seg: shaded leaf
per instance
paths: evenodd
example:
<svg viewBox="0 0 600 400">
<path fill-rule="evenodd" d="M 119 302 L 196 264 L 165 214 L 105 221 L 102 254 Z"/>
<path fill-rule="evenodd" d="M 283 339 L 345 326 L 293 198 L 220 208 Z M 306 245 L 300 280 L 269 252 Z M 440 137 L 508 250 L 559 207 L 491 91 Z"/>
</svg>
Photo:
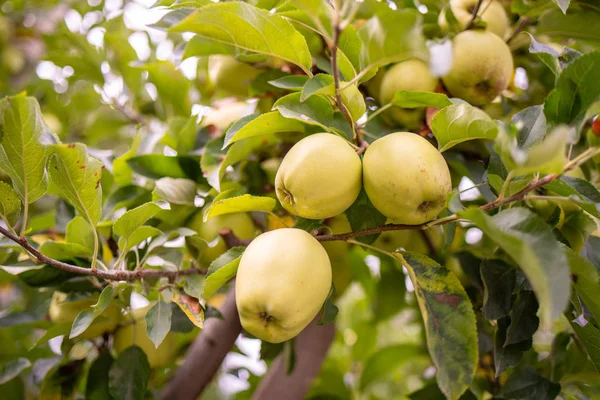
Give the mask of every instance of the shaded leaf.
<svg viewBox="0 0 600 400">
<path fill-rule="evenodd" d="M 317 323 L 317 325 L 322 326 L 327 325 L 334 322 L 337 315 L 339 311 L 338 307 L 336 306 L 334 302 L 336 290 L 333 283 L 329 294 L 323 306 L 323 309 L 321 317 Z"/>
<path fill-rule="evenodd" d="M 173 178 L 184 178 L 189 179 L 198 183 L 205 183 L 199 163 L 200 159 L 195 156 L 168 156 L 156 154 L 149 154 L 129 158 L 127 162 L 135 172 L 143 176 L 154 179 L 158 179 L 166 177 Z"/>
<path fill-rule="evenodd" d="M 24 370 L 31 366 L 31 362 L 26 358 L 21 357 L 10 361 L 5 363 L 0 370 L 0 385 L 4 384 L 17 376 Z"/>
<path fill-rule="evenodd" d="M 144 400 L 150 376 L 150 368 L 147 357 L 143 350 L 136 346 L 131 346 L 121 353 L 111 367 L 109 371 L 109 391 L 115 400 Z"/>
<path fill-rule="evenodd" d="M 367 359 L 362 373 L 360 379 L 360 385 L 361 391 L 374 382 L 387 378 L 387 376 L 407 362 L 411 362 L 417 357 L 423 354 L 421 346 L 413 344 L 399 344 L 382 348 Z"/>
<path fill-rule="evenodd" d="M 112 399 L 109 390 L 109 371 L 114 361 L 114 360 L 108 351 L 102 351 L 99 355 L 92 363 L 89 370 L 85 393 L 85 398 L 91 400 L 108 400 Z"/>
<path fill-rule="evenodd" d="M 538 305 L 534 294 L 530 291 L 520 291 L 516 298 L 510 313 L 510 324 L 506 332 L 506 337 L 504 347 L 531 339 L 533 335 L 537 330 L 539 325 L 539 320 L 537 316 Z"/>
<path fill-rule="evenodd" d="M 508 315 L 511 309 L 511 303 L 512 295 L 515 284 L 515 269 L 503 261 L 494 259 L 489 259 L 482 262 L 480 271 L 485 290 L 484 295 L 482 311 L 485 318 L 489 320 L 497 320 Z"/>
<path fill-rule="evenodd" d="M 154 344 L 157 349 L 171 329 L 171 323 L 172 311 L 170 305 L 161 300 L 160 300 L 146 313 L 145 319 L 147 330 L 147 335 Z"/>
<path fill-rule="evenodd" d="M 510 375 L 501 390 L 500 394 L 502 398 L 514 400 L 539 399 L 540 400 L 554 400 L 559 393 L 561 388 L 560 384 L 554 383 L 540 375 L 540 374 L 528 365 L 521 370 Z"/>
</svg>

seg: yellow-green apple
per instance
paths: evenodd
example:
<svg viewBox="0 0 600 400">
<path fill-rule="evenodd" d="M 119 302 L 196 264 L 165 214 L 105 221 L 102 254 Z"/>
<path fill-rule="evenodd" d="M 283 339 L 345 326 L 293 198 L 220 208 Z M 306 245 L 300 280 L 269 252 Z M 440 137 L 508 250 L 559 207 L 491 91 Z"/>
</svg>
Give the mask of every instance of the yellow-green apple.
<svg viewBox="0 0 600 400">
<path fill-rule="evenodd" d="M 93 312 L 92 306 L 98 302 L 98 294 L 78 300 L 69 301 L 67 293 L 59 292 L 54 292 L 51 301 L 49 309 L 49 316 L 51 321 L 56 324 L 65 323 L 72 323 L 80 312 L 84 311 Z M 91 339 L 101 336 L 105 333 L 113 331 L 119 322 L 120 314 L 120 308 L 114 304 L 110 304 L 79 337 L 85 339 Z"/>
<path fill-rule="evenodd" d="M 405 230 L 398 230 L 382 232 L 373 245 L 386 251 L 393 252 L 399 249 L 403 249 L 407 251 L 415 252 L 423 254 L 430 254 L 430 249 L 425 240 L 422 234 L 426 234 L 434 247 L 439 248 L 443 245 L 444 235 L 441 227 L 434 227 L 425 231 Z"/>
<path fill-rule="evenodd" d="M 363 179 L 366 192 L 374 206 L 393 223 L 416 225 L 424 223 L 433 219 L 445 208 L 446 199 L 452 187 L 450 173 L 445 160 L 439 151 L 425 139 L 419 135 L 408 132 L 397 132 L 385 136 L 372 143 L 366 150 L 363 161 Z"/>
<path fill-rule="evenodd" d="M 305 218 L 314 219 L 330 218 L 342 213 L 356 200 L 361 188 L 361 179 L 362 167 L 360 158 L 349 144 L 342 138 L 333 134 L 325 133 L 311 135 L 301 140 L 286 154 L 277 172 L 275 184 L 277 196 L 283 207 L 292 214 Z"/>
<path fill-rule="evenodd" d="M 331 263 L 333 283 L 336 289 L 335 298 L 340 297 L 351 283 L 352 277 L 351 268 L 348 259 L 348 253 L 351 245 L 344 241 L 327 241 L 322 243 L 329 257 Z M 325 221 L 325 225 L 329 227 L 331 234 L 338 234 L 350 232 L 352 231 L 350 224 L 345 214 L 341 214 Z"/>
<path fill-rule="evenodd" d="M 227 246 L 223 239 L 219 236 L 219 230 L 223 228 L 229 228 L 239 239 L 252 239 L 256 233 L 256 227 L 250 215 L 246 213 L 236 213 L 219 215 L 211 218 L 203 223 L 203 212 L 199 209 L 191 218 L 187 225 L 187 227 L 197 232 L 200 237 L 210 243 L 218 238 L 216 245 L 212 247 L 207 247 L 200 256 L 199 262 L 203 267 L 207 267 L 217 258 L 227 250 Z"/>
<path fill-rule="evenodd" d="M 474 105 L 483 105 L 491 102 L 508 87 L 513 73 L 513 58 L 510 50 L 506 43 L 496 35 L 483 30 L 470 30 L 459 33 L 453 40 L 453 54 L 451 70 L 442 79 L 444 84 L 452 96 L 460 98 Z"/>
<path fill-rule="evenodd" d="M 235 289 L 237 307 L 243 328 L 256 337 L 271 343 L 279 343 L 293 338 L 311 322 L 323 305 L 329 293 L 332 282 L 331 265 L 327 253 L 321 244 L 311 235 L 302 229 L 284 228 L 264 233 L 252 241 L 243 254 L 238 269 Z"/>
<path fill-rule="evenodd" d="M 145 320 L 145 316 L 152 306 L 145 307 L 132 310 L 129 314 L 124 317 L 122 322 L 123 326 L 116 331 L 114 336 L 113 345 L 116 352 L 120 353 L 129 347 L 134 345 L 139 347 L 146 353 L 150 367 L 155 368 L 165 366 L 171 361 L 176 349 L 176 338 L 174 332 L 169 332 L 161 343 L 157 348 L 147 335 L 147 325 Z"/>
<path fill-rule="evenodd" d="M 243 97 L 248 97 L 248 89 L 249 85 L 261 72 L 261 70 L 243 62 L 237 61 L 234 57 L 226 55 L 212 55 L 209 60 L 209 64 L 208 68 L 210 80 L 217 90 L 221 90 L 232 96 Z"/>
<path fill-rule="evenodd" d="M 487 24 L 486 29 L 503 39 L 509 26 L 509 20 L 506 11 L 500 2 L 496 0 L 484 0 L 481 5 L 478 12 L 478 16 Z M 448 5 L 452 11 L 458 22 L 459 27 L 463 30 L 472 18 L 474 9 L 479 0 L 450 0 Z M 446 17 L 445 12 L 441 12 L 438 21 L 440 28 L 444 31 L 448 31 L 448 23 Z"/>
<path fill-rule="evenodd" d="M 380 88 L 381 104 L 384 105 L 391 102 L 397 92 L 402 90 L 409 91 L 418 91 L 433 92 L 436 88 L 439 80 L 431 73 L 427 64 L 421 60 L 417 59 L 411 59 L 399 63 L 390 68 L 383 77 Z M 384 113 L 386 121 L 393 125 L 401 125 L 410 129 L 416 129 L 420 127 L 420 122 L 423 118 L 425 113 L 425 108 L 406 109 L 394 106 Z"/>
</svg>

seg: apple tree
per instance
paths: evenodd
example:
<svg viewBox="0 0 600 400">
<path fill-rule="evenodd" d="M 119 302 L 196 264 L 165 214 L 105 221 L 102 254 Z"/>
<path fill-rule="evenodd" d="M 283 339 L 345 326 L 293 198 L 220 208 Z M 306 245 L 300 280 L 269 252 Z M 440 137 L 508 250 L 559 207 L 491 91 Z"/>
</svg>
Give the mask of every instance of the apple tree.
<svg viewBox="0 0 600 400">
<path fill-rule="evenodd" d="M 595 0 L 288 0 L 215 1 L 203 0 L 6 0 L 0 5 L 0 392 L 5 399 L 407 399 L 591 399 L 600 397 L 600 8 Z"/>
</svg>

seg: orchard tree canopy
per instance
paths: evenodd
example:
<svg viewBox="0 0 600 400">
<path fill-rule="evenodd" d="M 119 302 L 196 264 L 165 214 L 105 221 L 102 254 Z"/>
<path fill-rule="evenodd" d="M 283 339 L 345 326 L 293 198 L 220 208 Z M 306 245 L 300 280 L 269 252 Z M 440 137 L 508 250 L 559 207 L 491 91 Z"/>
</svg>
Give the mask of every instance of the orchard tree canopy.
<svg viewBox="0 0 600 400">
<path fill-rule="evenodd" d="M 600 399 L 600 7 L 597 0 L 257 0 L 237 1 L 185 0 L 5 0 L 0 2 L 0 397 L 7 399 L 339 399 L 537 399 Z"/>
</svg>

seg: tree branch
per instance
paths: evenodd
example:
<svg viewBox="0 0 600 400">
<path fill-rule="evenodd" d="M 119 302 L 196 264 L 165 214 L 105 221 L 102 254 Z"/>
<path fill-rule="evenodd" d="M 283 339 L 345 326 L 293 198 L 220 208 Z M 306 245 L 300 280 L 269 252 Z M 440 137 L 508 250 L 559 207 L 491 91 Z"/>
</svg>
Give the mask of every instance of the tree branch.
<svg viewBox="0 0 600 400">
<path fill-rule="evenodd" d="M 335 337 L 335 325 L 317 326 L 318 316 L 315 320 L 296 337 L 295 342 L 296 361 L 294 369 L 291 374 L 287 374 L 284 356 L 280 355 L 273 363 L 252 397 L 253 400 L 272 399 L 301 400 L 305 398 L 314 379 L 318 374 L 329 349 Z"/>
<path fill-rule="evenodd" d="M 478 0 L 473 10 L 472 17 L 466 26 L 464 30 L 468 30 L 472 28 L 476 20 L 478 13 L 483 2 L 483 0 Z"/>
<path fill-rule="evenodd" d="M 237 310 L 235 299 L 235 288 L 232 283 L 226 299 L 220 311 L 224 319 L 211 318 L 206 321 L 205 326 L 188 350 L 184 358 L 183 365 L 176 370 L 172 378 L 160 394 L 162 400 L 174 399 L 183 400 L 195 400 L 212 380 L 226 355 L 230 351 L 242 329 Z"/>
</svg>

